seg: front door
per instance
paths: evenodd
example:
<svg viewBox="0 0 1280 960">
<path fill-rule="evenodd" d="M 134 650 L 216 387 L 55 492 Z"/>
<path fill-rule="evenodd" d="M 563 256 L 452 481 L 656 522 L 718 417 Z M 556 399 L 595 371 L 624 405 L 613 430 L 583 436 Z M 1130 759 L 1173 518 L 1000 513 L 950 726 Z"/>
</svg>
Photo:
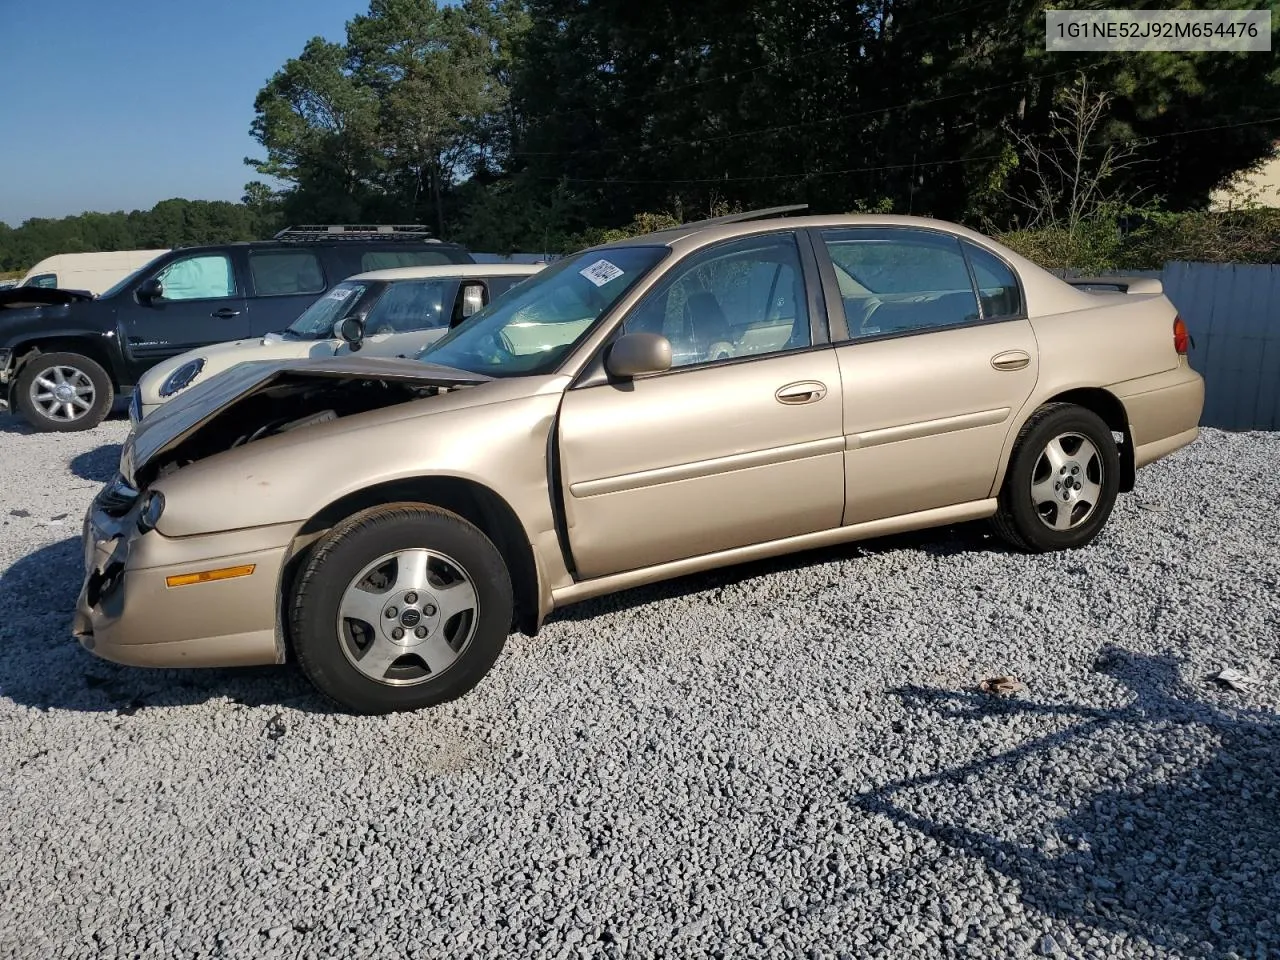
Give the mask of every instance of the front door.
<svg viewBox="0 0 1280 960">
<path fill-rule="evenodd" d="M 673 269 L 624 321 L 623 332 L 661 332 L 673 342 L 673 369 L 625 382 L 577 387 L 567 392 L 560 411 L 559 446 L 568 536 L 578 577 L 584 579 L 839 526 L 845 498 L 840 374 L 834 351 L 826 342 L 824 314 L 816 295 L 816 269 L 794 234 L 786 231 L 717 245 L 692 255 Z"/>
<path fill-rule="evenodd" d="M 847 452 L 845 524 L 852 524 L 986 499 L 989 495 L 1011 423 L 1028 398 L 1037 380 L 1038 357 L 1036 341 L 1012 269 L 989 251 L 945 233 L 907 228 L 847 228 L 820 231 L 814 242 L 820 256 L 826 252 L 842 304 L 847 333 L 835 347 L 842 382 Z"/>
<path fill-rule="evenodd" d="M 123 298 L 119 318 L 124 350 L 134 380 L 159 361 L 201 346 L 247 337 L 250 333 L 246 299 L 230 252 L 199 252 L 173 260 L 145 279 L 158 278 L 162 285 L 162 296 L 144 303 L 135 296 Z"/>
</svg>

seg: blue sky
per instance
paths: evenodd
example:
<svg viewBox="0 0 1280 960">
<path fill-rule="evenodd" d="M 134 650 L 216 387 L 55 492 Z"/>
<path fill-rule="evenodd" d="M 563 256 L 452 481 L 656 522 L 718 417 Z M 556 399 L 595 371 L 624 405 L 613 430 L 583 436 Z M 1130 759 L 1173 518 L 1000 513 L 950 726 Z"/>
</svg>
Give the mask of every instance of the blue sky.
<svg viewBox="0 0 1280 960">
<path fill-rule="evenodd" d="M 185 0 L 45 0 L 38 3 L 0 0 L 0 220 L 15 226 L 29 217 L 56 217 L 91 210 L 145 209 L 168 197 L 239 200 L 244 184 L 257 175 L 242 159 L 262 152 L 249 135 L 254 96 L 271 74 L 315 35 L 341 41 L 346 20 L 368 9 L 367 0 L 220 0 L 214 3 L 190 3 Z"/>
</svg>

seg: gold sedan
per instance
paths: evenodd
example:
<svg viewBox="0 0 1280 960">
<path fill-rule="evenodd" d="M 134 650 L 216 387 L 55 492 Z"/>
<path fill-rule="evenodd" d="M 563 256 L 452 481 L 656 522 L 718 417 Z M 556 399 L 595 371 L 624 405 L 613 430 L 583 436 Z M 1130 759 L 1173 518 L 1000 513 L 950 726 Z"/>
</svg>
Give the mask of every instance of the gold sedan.
<svg viewBox="0 0 1280 960">
<path fill-rule="evenodd" d="M 74 625 L 84 647 L 115 662 L 166 667 L 280 663 L 294 657 L 318 688 L 351 711 L 379 712 L 427 707 L 465 694 L 491 669 L 513 627 L 532 635 L 552 610 L 588 597 L 740 561 L 983 517 L 1008 541 L 1029 552 L 1077 548 L 1095 538 L 1138 468 L 1195 440 L 1204 382 L 1187 364 L 1188 331 L 1154 280 L 1109 295 L 1072 287 L 983 235 L 932 219 L 880 216 L 744 217 L 696 223 L 573 254 L 530 278 L 412 359 L 351 358 L 243 363 L 199 383 L 141 423 L 124 447 L 119 473 L 94 501 L 83 527 L 86 574 Z"/>
</svg>

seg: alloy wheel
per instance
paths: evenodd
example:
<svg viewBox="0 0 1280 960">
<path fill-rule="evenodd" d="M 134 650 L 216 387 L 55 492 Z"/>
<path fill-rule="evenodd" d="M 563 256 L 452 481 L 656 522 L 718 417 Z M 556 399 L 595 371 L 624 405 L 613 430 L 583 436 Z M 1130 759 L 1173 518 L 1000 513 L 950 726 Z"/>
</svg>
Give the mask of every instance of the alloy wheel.
<svg viewBox="0 0 1280 960">
<path fill-rule="evenodd" d="M 472 578 L 456 560 L 430 549 L 411 549 L 383 555 L 363 568 L 348 584 L 339 606 L 337 628 L 340 645 L 349 663 L 364 676 L 381 684 L 408 686 L 436 678 L 461 660 L 473 638 L 478 624 L 479 600 Z"/>
</svg>

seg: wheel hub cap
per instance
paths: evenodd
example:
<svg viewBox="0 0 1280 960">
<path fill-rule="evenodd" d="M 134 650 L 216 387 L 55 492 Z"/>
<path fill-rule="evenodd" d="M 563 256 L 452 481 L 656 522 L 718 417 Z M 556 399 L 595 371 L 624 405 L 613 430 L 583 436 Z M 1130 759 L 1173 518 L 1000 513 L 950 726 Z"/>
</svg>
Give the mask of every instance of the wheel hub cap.
<svg viewBox="0 0 1280 960">
<path fill-rule="evenodd" d="M 430 679 L 449 669 L 465 652 L 476 630 L 479 600 L 469 576 L 460 565 L 441 554 L 422 548 L 385 555 L 372 563 L 352 580 L 341 600 L 337 625 L 339 642 L 349 662 L 366 677 L 390 685 L 409 685 Z"/>
<path fill-rule="evenodd" d="M 1066 531 L 1082 525 L 1093 515 L 1103 494 L 1103 460 L 1096 445 L 1082 434 L 1069 433 L 1056 436 L 1047 444 L 1033 469 L 1030 490 L 1032 502 L 1041 521 L 1053 530 Z"/>
<path fill-rule="evenodd" d="M 96 391 L 88 375 L 75 367 L 58 365 L 39 372 L 30 384 L 30 400 L 44 415 L 53 420 L 67 422 L 80 419 L 92 408 L 96 397 Z"/>
</svg>

